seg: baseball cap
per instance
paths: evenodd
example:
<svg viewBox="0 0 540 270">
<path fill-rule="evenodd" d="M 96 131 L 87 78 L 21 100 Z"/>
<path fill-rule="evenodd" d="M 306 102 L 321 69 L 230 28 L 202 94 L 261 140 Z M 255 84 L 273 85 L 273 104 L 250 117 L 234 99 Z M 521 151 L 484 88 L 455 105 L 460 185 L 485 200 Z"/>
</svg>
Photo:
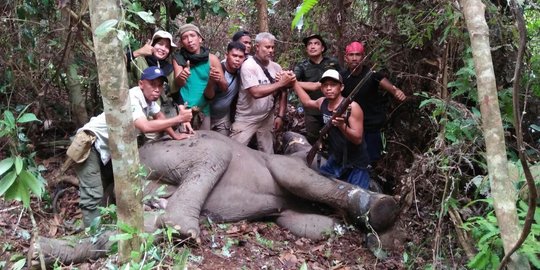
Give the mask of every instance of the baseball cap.
<svg viewBox="0 0 540 270">
<path fill-rule="evenodd" d="M 144 70 L 141 76 L 141 80 L 153 80 L 161 77 L 165 80 L 163 81 L 167 81 L 167 78 L 162 69 L 159 68 L 155 66 L 150 66 Z"/>
<path fill-rule="evenodd" d="M 360 53 L 364 53 L 364 48 L 363 44 L 357 41 L 355 41 L 346 46 L 346 54 L 355 52 Z"/>
<path fill-rule="evenodd" d="M 319 82 L 321 82 L 326 79 L 328 78 L 332 79 L 341 83 L 343 83 L 342 77 L 341 76 L 337 70 L 333 69 L 328 69 L 330 70 L 325 71 L 322 76 Z"/>
<path fill-rule="evenodd" d="M 169 39 L 171 46 L 176 48 L 177 46 L 173 41 L 172 35 L 168 32 L 162 30 L 158 30 L 160 31 L 155 32 L 152 38 L 152 45 L 154 45 L 156 41 L 156 39 L 162 38 L 167 39 Z"/>
<path fill-rule="evenodd" d="M 190 24 L 189 23 L 181 26 L 178 31 L 180 37 L 185 33 L 189 31 L 193 31 L 197 33 L 200 37 L 204 39 L 204 38 L 201 33 L 198 27 L 192 24 Z"/>
<path fill-rule="evenodd" d="M 327 50 L 327 46 L 323 38 L 318 34 L 314 34 L 304 38 L 303 41 L 304 45 L 307 46 L 308 42 L 312 39 L 318 39 L 323 47 L 323 53 Z"/>
</svg>

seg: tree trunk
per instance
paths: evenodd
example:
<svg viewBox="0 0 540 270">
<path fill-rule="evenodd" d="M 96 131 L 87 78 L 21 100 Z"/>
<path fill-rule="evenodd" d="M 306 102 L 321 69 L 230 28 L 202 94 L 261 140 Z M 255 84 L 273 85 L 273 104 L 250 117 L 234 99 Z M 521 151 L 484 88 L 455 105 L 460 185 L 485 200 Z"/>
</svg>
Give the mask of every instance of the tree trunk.
<svg viewBox="0 0 540 270">
<path fill-rule="evenodd" d="M 494 206 L 503 242 L 505 252 L 509 251 L 517 241 L 521 230 L 519 226 L 516 206 L 517 192 L 509 177 L 503 129 L 499 106 L 494 72 L 489 41 L 489 29 L 484 16 L 485 6 L 481 0 L 460 0 L 470 38 L 477 78 L 478 92 L 483 125 L 483 132 L 486 144 L 486 157 L 494 202 Z M 508 265 L 509 269 L 529 269 L 529 265 L 523 256 L 514 253 Z"/>
<path fill-rule="evenodd" d="M 67 68 L 67 84 L 69 96 L 73 118 L 75 122 L 78 127 L 82 126 L 89 120 L 85 105 L 85 100 L 82 93 L 82 88 L 78 77 L 76 64 L 73 63 L 73 56 L 71 54 L 67 57 L 69 62 Z"/>
<path fill-rule="evenodd" d="M 256 5 L 258 13 L 258 23 L 259 29 L 258 27 L 259 32 L 267 32 L 269 31 L 268 20 L 268 5 L 267 0 L 256 0 Z"/>
<path fill-rule="evenodd" d="M 106 21 L 113 19 L 121 20 L 121 13 L 118 0 L 104 0 L 100 1 L 90 0 L 89 5 L 93 34 L 94 46 L 96 57 L 99 83 L 103 99 L 104 111 L 108 125 L 109 139 L 109 147 L 111 152 L 115 183 L 115 191 L 117 206 L 118 223 L 142 232 L 143 228 L 142 185 L 137 175 L 139 166 L 139 162 L 136 141 L 136 131 L 132 120 L 128 88 L 128 78 L 121 41 L 117 38 L 116 31 L 112 31 L 100 36 L 95 35 L 96 28 Z M 120 260 L 123 262 L 129 259 L 131 250 L 139 250 L 141 240 L 136 237 L 119 243 L 119 250 Z"/>
<path fill-rule="evenodd" d="M 335 25 L 337 44 L 338 49 L 337 52 L 337 57 L 340 64 L 343 65 L 344 61 L 344 50 L 341 49 L 345 47 L 343 35 L 343 25 L 346 25 L 345 21 L 346 19 L 346 13 L 347 11 L 344 5 L 344 0 L 339 0 L 335 2 L 334 12 L 335 16 L 330 16 L 330 20 L 332 20 Z"/>
</svg>

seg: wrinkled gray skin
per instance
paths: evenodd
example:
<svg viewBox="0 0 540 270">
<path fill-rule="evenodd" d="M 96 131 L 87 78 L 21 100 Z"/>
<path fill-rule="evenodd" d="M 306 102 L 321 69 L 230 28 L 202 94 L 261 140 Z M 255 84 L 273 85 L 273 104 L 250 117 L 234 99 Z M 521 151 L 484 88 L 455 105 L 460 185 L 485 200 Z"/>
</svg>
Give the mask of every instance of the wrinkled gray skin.
<svg viewBox="0 0 540 270">
<path fill-rule="evenodd" d="M 296 235 L 314 239 L 322 239 L 340 221 L 323 215 L 309 202 L 316 202 L 344 210 L 356 221 L 369 220 L 369 224 L 377 231 L 385 230 L 394 223 L 397 213 L 397 203 L 392 197 L 367 191 L 342 181 L 329 179 L 308 168 L 305 162 L 305 156 L 310 147 L 303 136 L 293 133 L 285 134 L 286 152 L 292 156 L 271 155 L 250 149 L 218 133 L 209 131 L 198 131 L 196 136 L 187 140 L 177 141 L 172 140 L 155 142 L 144 145 L 139 151 L 141 163 L 150 168 L 150 178 L 154 180 L 148 185 L 147 192 L 154 190 L 161 184 L 167 183 L 167 194 L 161 195 L 167 200 L 164 214 L 156 212 L 145 217 L 145 229 L 151 231 L 166 224 L 181 230 L 181 234 L 197 238 L 199 234 L 199 221 L 201 214 L 208 215 L 214 222 L 233 222 L 246 219 L 251 220 L 263 217 L 274 216 L 278 224 L 288 229 Z"/>
</svg>

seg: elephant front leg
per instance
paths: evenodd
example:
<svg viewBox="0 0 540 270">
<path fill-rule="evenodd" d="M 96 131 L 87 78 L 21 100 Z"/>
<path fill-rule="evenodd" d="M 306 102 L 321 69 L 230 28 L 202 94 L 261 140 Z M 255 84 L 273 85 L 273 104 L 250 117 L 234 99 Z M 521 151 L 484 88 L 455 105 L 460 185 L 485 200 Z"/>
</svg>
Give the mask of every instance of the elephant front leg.
<svg viewBox="0 0 540 270">
<path fill-rule="evenodd" d="M 207 197 L 228 167 L 229 160 L 210 156 L 199 163 L 195 164 L 176 177 L 183 179 L 174 193 L 169 197 L 165 211 L 158 221 L 161 226 L 165 225 L 170 226 L 178 230 L 181 235 L 194 238 L 198 238 L 200 232 L 199 225 L 199 218 L 201 209 L 205 202 Z"/>
</svg>

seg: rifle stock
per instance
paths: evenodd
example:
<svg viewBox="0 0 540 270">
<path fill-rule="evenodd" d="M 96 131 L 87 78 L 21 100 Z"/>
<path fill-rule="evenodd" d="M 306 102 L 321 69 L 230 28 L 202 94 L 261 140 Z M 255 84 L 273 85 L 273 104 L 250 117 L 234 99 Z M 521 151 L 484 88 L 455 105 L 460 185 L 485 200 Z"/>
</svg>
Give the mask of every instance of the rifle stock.
<svg viewBox="0 0 540 270">
<path fill-rule="evenodd" d="M 311 166 L 315 156 L 321 147 L 323 142 L 323 138 L 325 137 L 329 130 L 332 126 L 332 120 L 338 116 L 340 116 L 344 114 L 358 92 L 370 77 L 372 76 L 375 66 L 373 66 L 368 72 L 345 99 L 340 103 L 338 107 L 332 115 L 331 118 L 324 126 L 321 130 L 318 138 L 316 142 L 312 147 L 308 153 L 306 157 L 307 165 Z"/>
</svg>

